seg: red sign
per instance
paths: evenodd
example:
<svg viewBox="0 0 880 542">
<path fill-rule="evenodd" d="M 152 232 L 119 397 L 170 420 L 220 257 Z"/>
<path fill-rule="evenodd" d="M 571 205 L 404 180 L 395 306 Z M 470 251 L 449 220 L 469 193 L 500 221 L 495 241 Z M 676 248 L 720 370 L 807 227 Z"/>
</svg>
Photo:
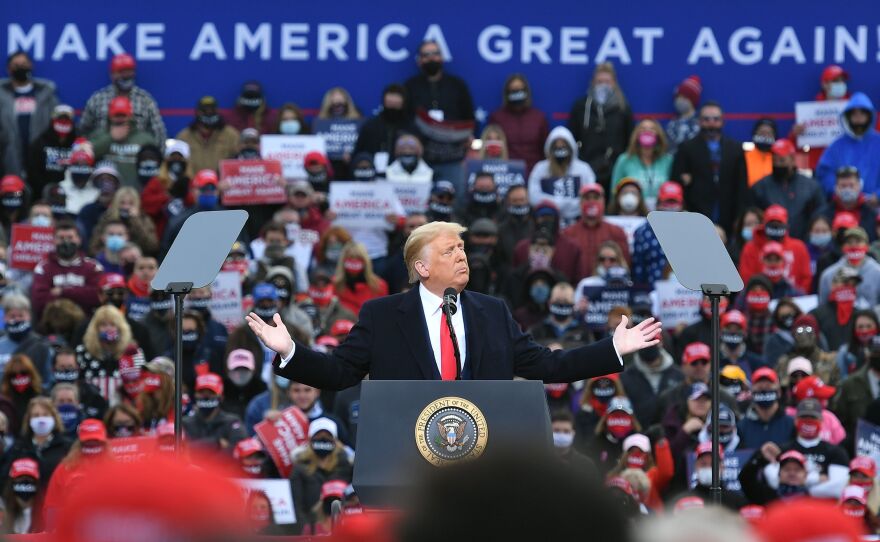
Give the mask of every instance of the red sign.
<svg viewBox="0 0 880 542">
<path fill-rule="evenodd" d="M 129 463 L 141 460 L 148 454 L 155 452 L 157 448 L 157 438 L 154 436 L 142 436 L 138 437 L 128 437 L 112 438 L 108 440 L 111 454 L 115 460 L 124 463 Z"/>
<path fill-rule="evenodd" d="M 283 203 L 287 201 L 286 191 L 280 162 L 276 160 L 224 160 L 220 162 L 221 180 L 224 184 L 222 192 L 222 201 L 224 205 L 246 205 Z"/>
<path fill-rule="evenodd" d="M 295 449 L 308 441 L 308 434 L 309 420 L 299 408 L 292 406 L 281 412 L 275 423 L 265 420 L 255 425 L 254 429 L 266 448 L 282 477 L 287 478 L 291 473 L 293 461 L 292 453 Z"/>
<path fill-rule="evenodd" d="M 27 224 L 13 224 L 11 235 L 11 267 L 28 271 L 32 271 L 45 255 L 54 250 L 54 240 L 53 229 L 49 227 L 34 226 Z"/>
</svg>

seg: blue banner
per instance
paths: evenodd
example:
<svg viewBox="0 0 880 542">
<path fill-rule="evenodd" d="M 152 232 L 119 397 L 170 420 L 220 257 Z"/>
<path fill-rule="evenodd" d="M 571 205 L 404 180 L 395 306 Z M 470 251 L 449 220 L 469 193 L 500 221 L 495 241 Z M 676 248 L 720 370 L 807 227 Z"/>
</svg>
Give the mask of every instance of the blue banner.
<svg viewBox="0 0 880 542">
<path fill-rule="evenodd" d="M 7 51 L 28 50 L 36 60 L 35 75 L 56 80 L 62 100 L 81 109 L 89 95 L 108 81 L 108 59 L 115 53 L 128 50 L 139 60 L 137 83 L 153 93 L 167 118 L 171 134 L 188 122 L 191 109 L 202 94 L 213 94 L 224 107 L 231 107 L 244 80 L 260 79 L 272 107 L 292 100 L 314 113 L 326 89 L 341 84 L 351 92 L 360 108 L 369 114 L 378 106 L 382 86 L 414 75 L 416 46 L 424 39 L 436 39 L 448 60 L 448 71 L 469 81 L 480 121 L 499 106 L 504 79 L 513 72 L 522 72 L 531 80 L 535 104 L 547 113 L 552 124 L 564 122 L 574 100 L 585 93 L 593 67 L 606 60 L 616 64 L 623 89 L 635 112 L 665 118 L 672 112 L 673 88 L 686 76 L 697 73 L 702 81 L 704 99 L 716 99 L 726 107 L 732 135 L 746 137 L 756 117 L 770 113 L 788 130 L 795 102 L 813 99 L 823 66 L 836 62 L 851 72 L 851 88 L 873 94 L 879 90 L 880 12 L 870 0 L 831 4 L 810 0 L 714 2 L 635 0 L 625 5 L 613 0 L 547 0 L 540 4 L 451 0 L 422 7 L 410 1 L 359 2 L 339 0 L 331 6 L 322 2 L 152 0 L 148 3 L 97 0 L 10 2 L 0 13 L 0 31 Z"/>
<path fill-rule="evenodd" d="M 755 450 L 749 449 L 725 453 L 723 459 L 719 474 L 722 487 L 729 491 L 741 491 L 741 485 L 738 478 L 740 472 L 753 454 Z M 692 489 L 697 485 L 697 479 L 695 468 L 696 457 L 694 451 L 687 454 L 686 463 L 688 487 Z"/>
</svg>

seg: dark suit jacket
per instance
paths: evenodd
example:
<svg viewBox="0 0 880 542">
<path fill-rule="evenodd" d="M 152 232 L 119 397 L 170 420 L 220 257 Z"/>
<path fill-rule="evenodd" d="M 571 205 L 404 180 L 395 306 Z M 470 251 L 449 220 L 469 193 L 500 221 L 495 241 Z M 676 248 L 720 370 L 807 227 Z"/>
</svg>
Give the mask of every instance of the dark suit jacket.
<svg viewBox="0 0 880 542">
<path fill-rule="evenodd" d="M 710 152 L 705 139 L 699 135 L 679 145 L 672 167 L 671 178 L 684 186 L 686 210 L 700 213 L 712 218 L 712 211 L 717 203 L 719 207 L 719 215 L 717 223 L 730 235 L 734 221 L 744 212 L 748 194 L 746 167 L 741 143 L 725 136 L 721 137 L 721 158 L 718 184 L 715 183 L 712 169 Z M 685 186 L 681 179 L 684 173 L 691 174 L 692 182 Z"/>
<path fill-rule="evenodd" d="M 323 389 L 343 389 L 358 384 L 369 372 L 371 380 L 440 380 L 431 345 L 418 289 L 414 287 L 410 291 L 367 301 L 360 312 L 358 322 L 341 345 L 328 355 L 313 351 L 298 343 L 293 359 L 283 369 L 279 369 L 280 356 L 276 356 L 274 363 L 276 373 L 291 380 Z M 465 326 L 466 356 L 462 373 L 462 379 L 509 380 L 516 376 L 548 382 L 570 382 L 622 371 L 621 367 L 610 338 L 569 350 L 552 352 L 521 331 L 504 302 L 499 299 L 466 290 L 460 297 Z"/>
</svg>

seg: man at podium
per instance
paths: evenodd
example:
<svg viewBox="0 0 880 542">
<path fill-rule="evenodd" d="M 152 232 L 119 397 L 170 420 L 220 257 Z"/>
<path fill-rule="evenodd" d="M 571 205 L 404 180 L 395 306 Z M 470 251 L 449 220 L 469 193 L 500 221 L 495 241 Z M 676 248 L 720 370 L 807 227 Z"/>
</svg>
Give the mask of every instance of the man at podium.
<svg viewBox="0 0 880 542">
<path fill-rule="evenodd" d="M 340 390 L 357 384 L 369 373 L 372 380 L 509 380 L 516 376 L 548 382 L 572 382 L 623 370 L 622 356 L 659 343 L 661 324 L 650 318 L 629 329 L 625 316 L 611 338 L 567 350 L 552 351 L 538 344 L 520 330 L 503 300 L 466 290 L 470 272 L 461 234 L 467 229 L 457 223 L 431 222 L 412 231 L 404 247 L 404 258 L 412 287 L 409 291 L 368 301 L 361 309 L 358 321 L 343 342 L 330 355 L 316 352 L 292 340 L 278 313 L 273 316 L 274 325 L 251 313 L 245 317 L 250 327 L 263 343 L 278 354 L 273 362 L 275 374 L 322 389 Z"/>
</svg>

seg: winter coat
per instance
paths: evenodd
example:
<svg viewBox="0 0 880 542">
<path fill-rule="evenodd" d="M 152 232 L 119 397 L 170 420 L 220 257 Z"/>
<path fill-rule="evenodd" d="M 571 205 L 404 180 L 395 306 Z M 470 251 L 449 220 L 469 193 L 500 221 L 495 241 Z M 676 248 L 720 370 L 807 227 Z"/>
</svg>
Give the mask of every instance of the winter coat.
<svg viewBox="0 0 880 542">
<path fill-rule="evenodd" d="M 801 240 L 805 240 L 808 234 L 809 221 L 814 217 L 824 213 L 826 203 L 824 194 L 821 187 L 814 179 L 796 173 L 789 179 L 780 181 L 771 174 L 758 181 L 750 190 L 750 194 L 753 204 L 765 210 L 769 205 L 777 204 L 783 206 L 788 212 L 788 226 L 790 235 Z"/>
<path fill-rule="evenodd" d="M 784 276 L 796 287 L 805 293 L 810 291 L 812 277 L 810 259 L 806 246 L 803 242 L 786 234 L 781 243 L 783 247 L 783 258 L 785 262 L 785 271 Z M 747 283 L 752 276 L 762 272 L 762 250 L 768 239 L 761 226 L 755 229 L 753 239 L 744 245 L 739 262 L 739 271 L 744 283 Z"/>
<path fill-rule="evenodd" d="M 876 111 L 869 97 L 863 93 L 857 92 L 851 98 L 841 114 L 841 123 L 845 132 L 830 144 L 822 156 L 816 169 L 816 175 L 828 196 L 833 193 L 836 182 L 836 171 L 843 166 L 853 166 L 857 168 L 863 181 L 862 193 L 875 194 L 880 193 L 880 134 L 874 127 L 876 120 Z M 870 111 L 869 127 L 863 135 L 857 136 L 853 133 L 845 114 L 852 109 L 864 109 Z"/>
<path fill-rule="evenodd" d="M 550 167 L 551 145 L 556 139 L 562 139 L 566 141 L 574 154 L 578 149 L 575 139 L 571 132 L 564 127 L 558 126 L 551 131 L 544 142 L 544 154 L 546 158 L 537 163 L 531 171 L 528 181 L 528 190 L 531 206 L 536 206 L 545 200 L 552 201 L 560 212 L 561 219 L 563 224 L 569 224 L 578 218 L 581 213 L 579 193 L 582 187 L 596 182 L 596 176 L 589 164 L 573 156 L 564 177 L 560 178 L 553 178 Z"/>
<path fill-rule="evenodd" d="M 0 152 L 0 173 L 22 175 L 25 169 L 25 159 L 27 149 L 23 149 L 19 129 L 19 125 L 15 110 L 16 95 L 11 80 L 3 78 L 0 82 Z M 51 116 L 55 107 L 59 103 L 54 82 L 46 79 L 35 78 L 32 80 L 35 105 L 30 118 L 29 129 L 29 145 L 38 139 L 51 124 Z"/>
<path fill-rule="evenodd" d="M 38 320 L 46 304 L 59 298 L 69 299 L 78 305 L 88 314 L 99 304 L 98 295 L 98 284 L 103 271 L 101 266 L 97 261 L 81 255 L 69 262 L 60 262 L 56 254 L 52 251 L 35 267 L 34 271 L 31 295 L 34 319 Z M 55 287 L 62 287 L 61 295 L 55 295 L 50 291 Z"/>
<path fill-rule="evenodd" d="M 571 109 L 567 126 L 578 143 L 577 152 L 580 159 L 588 163 L 601 183 L 607 187 L 610 180 L 613 166 L 619 155 L 626 150 L 634 125 L 633 113 L 620 92 L 615 89 L 605 106 L 600 106 L 590 91 L 586 96 L 576 100 Z"/>
<path fill-rule="evenodd" d="M 534 107 L 521 109 L 510 107 L 501 107 L 492 113 L 489 118 L 487 124 L 495 124 L 501 127 L 506 138 L 509 158 L 524 160 L 526 164 L 526 173 L 530 172 L 537 162 L 544 158 L 543 146 L 549 132 L 546 116 L 542 111 Z"/>
</svg>

